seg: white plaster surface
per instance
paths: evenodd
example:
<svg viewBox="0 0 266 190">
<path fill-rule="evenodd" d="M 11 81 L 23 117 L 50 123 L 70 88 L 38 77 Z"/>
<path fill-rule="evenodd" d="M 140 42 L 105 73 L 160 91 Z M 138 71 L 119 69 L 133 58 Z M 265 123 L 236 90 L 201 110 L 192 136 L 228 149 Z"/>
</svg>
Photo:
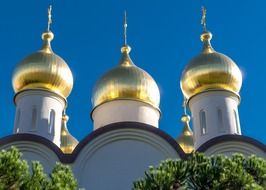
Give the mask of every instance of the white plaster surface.
<svg viewBox="0 0 266 190">
<path fill-rule="evenodd" d="M 166 141 L 156 134 L 138 129 L 120 129 L 118 130 L 110 131 L 98 137 L 86 145 L 76 160 L 73 169 L 79 180 L 80 187 L 84 187 L 85 189 L 102 190 L 107 189 L 124 190 L 131 189 L 134 181 L 142 177 L 150 165 L 156 165 L 160 163 L 160 161 L 170 158 L 179 158 L 179 157 L 175 149 Z"/>
<path fill-rule="evenodd" d="M 241 135 L 241 131 L 238 112 L 238 108 L 239 100 L 237 96 L 229 92 L 225 91 L 210 91 L 208 92 L 201 93 L 191 98 L 189 102 L 189 106 L 192 116 L 194 139 L 195 148 L 197 149 L 199 147 L 204 143 L 213 138 L 221 135 L 230 134 L 234 134 Z M 206 127 L 207 129 L 205 134 L 203 135 L 201 131 L 200 118 L 200 112 L 202 109 L 206 115 Z M 218 109 L 220 109 L 222 113 L 222 124 L 219 120 L 218 115 Z M 236 126 L 236 118 L 239 125 L 240 126 Z M 235 118 L 234 110 L 236 113 L 237 117 Z M 222 125 L 222 129 L 221 128 Z"/>
<path fill-rule="evenodd" d="M 14 125 L 14 133 L 29 133 L 42 136 L 48 139 L 53 142 L 60 147 L 60 138 L 61 128 L 62 112 L 65 107 L 65 103 L 64 99 L 57 95 L 56 94 L 41 90 L 28 90 L 18 94 L 15 98 L 16 108 L 16 115 Z M 54 122 L 51 121 L 51 116 L 50 116 L 52 109 L 55 113 Z M 34 119 L 33 109 L 36 109 L 36 119 Z"/>
<path fill-rule="evenodd" d="M 151 125 L 158 128 L 158 124 L 160 117 L 160 112 L 156 109 L 148 104 L 139 101 L 127 100 L 116 100 L 108 102 L 107 102 L 95 108 L 92 113 L 92 117 L 93 121 L 94 129 L 95 130 L 103 126 L 105 126 L 109 124 L 120 122 L 130 121 L 131 122 L 137 122 Z"/>
</svg>

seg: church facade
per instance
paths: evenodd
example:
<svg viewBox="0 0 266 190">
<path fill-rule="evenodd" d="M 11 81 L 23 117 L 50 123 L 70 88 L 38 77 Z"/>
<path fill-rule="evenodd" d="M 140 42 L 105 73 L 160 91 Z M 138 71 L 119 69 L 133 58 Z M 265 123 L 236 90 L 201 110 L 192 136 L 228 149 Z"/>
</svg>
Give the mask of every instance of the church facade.
<svg viewBox="0 0 266 190">
<path fill-rule="evenodd" d="M 91 114 L 94 130 L 79 142 L 69 132 L 67 128 L 68 117 L 66 113 L 67 99 L 73 87 L 73 78 L 72 73 L 66 62 L 59 56 L 53 52 L 51 45 L 54 36 L 49 26 L 51 22 L 51 9 L 48 10 L 48 30 L 42 34 L 43 44 L 40 50 L 26 57 L 18 64 L 14 70 L 12 81 L 15 94 L 14 98 L 16 109 L 14 131 L 12 135 L 0 139 L 0 149 L 7 149 L 14 145 L 23 153 L 23 158 L 29 161 L 38 160 L 42 163 L 48 173 L 57 161 L 71 166 L 81 188 L 97 190 L 111 189 L 120 190 L 131 189 L 134 181 L 143 176 L 150 165 L 156 165 L 166 159 L 185 159 L 194 151 L 202 152 L 208 155 L 223 154 L 229 156 L 234 153 L 241 153 L 247 156 L 253 154 L 266 159 L 266 145 L 256 140 L 241 134 L 238 110 L 242 80 L 241 72 L 236 63 L 229 57 L 214 50 L 211 44 L 212 34 L 206 29 L 205 18 L 205 11 L 203 11 L 203 31 L 200 37 L 203 45 L 202 51 L 188 63 L 181 76 L 180 85 L 184 98 L 184 114 L 181 118 L 184 127 L 182 132 L 178 138 L 174 139 L 160 129 L 159 122 L 161 114 L 159 106 L 160 102 L 160 93 L 156 81 L 145 71 L 134 64 L 130 57 L 130 48 L 126 40 L 126 29 L 127 25 L 125 21 L 125 42 L 121 49 L 121 58 L 118 65 L 103 75 L 96 84 L 92 96 L 93 109 Z M 190 115 L 185 112 L 188 108 Z M 191 122 L 193 130 L 189 127 Z"/>
</svg>

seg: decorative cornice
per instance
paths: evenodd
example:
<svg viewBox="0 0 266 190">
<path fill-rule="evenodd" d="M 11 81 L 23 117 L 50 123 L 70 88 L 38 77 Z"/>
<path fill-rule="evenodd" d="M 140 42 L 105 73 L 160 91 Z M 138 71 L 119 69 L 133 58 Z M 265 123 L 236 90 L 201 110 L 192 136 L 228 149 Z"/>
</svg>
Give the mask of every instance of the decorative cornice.
<svg viewBox="0 0 266 190">
<path fill-rule="evenodd" d="M 73 163 L 79 155 L 83 148 L 93 140 L 102 135 L 109 132 L 117 130 L 126 129 L 134 129 L 146 131 L 154 134 L 160 137 L 166 141 L 177 153 L 180 157 L 182 159 L 186 159 L 187 155 L 184 153 L 182 149 L 175 140 L 170 136 L 161 130 L 152 126 L 146 124 L 134 122 L 118 122 L 120 123 L 116 123 L 105 126 L 94 131 L 84 138 L 76 147 L 72 154 L 64 154 L 59 147 L 57 147 L 54 143 L 43 137 L 37 135 L 29 134 L 16 134 L 5 137 L 0 139 L 0 146 L 1 146 L 17 141 L 26 141 L 35 142 L 43 145 L 47 147 L 53 151 L 57 156 L 59 160 L 63 163 Z"/>
<path fill-rule="evenodd" d="M 213 146 L 221 143 L 230 141 L 241 142 L 247 143 L 252 145 L 256 147 L 266 153 L 266 145 L 257 140 L 250 137 L 245 136 L 241 135 L 222 135 L 209 140 L 209 141 L 206 142 L 197 149 L 198 152 L 204 152 L 209 149 L 209 148 Z"/>
</svg>

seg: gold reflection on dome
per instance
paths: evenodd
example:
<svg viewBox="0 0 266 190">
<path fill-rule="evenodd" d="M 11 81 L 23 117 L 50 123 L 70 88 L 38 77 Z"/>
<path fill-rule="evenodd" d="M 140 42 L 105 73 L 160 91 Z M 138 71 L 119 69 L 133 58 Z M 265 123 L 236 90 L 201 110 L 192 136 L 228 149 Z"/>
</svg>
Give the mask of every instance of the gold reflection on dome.
<svg viewBox="0 0 266 190">
<path fill-rule="evenodd" d="M 38 51 L 28 56 L 18 64 L 14 71 L 12 79 L 13 88 L 16 93 L 26 90 L 31 90 L 38 89 L 50 91 L 55 93 L 63 97 L 63 98 L 67 98 L 71 91 L 73 86 L 73 78 L 72 73 L 65 61 L 60 57 L 53 52 L 50 44 L 54 37 L 53 33 L 50 31 L 51 17 L 51 7 L 49 7 L 48 12 L 48 24 L 47 31 L 42 34 L 43 43 L 43 47 Z"/>
<path fill-rule="evenodd" d="M 61 149 L 63 153 L 67 154 L 71 154 L 75 148 L 77 146 L 78 142 L 69 132 L 67 128 L 67 126 L 68 116 L 64 114 L 62 117 L 61 135 L 61 137 L 60 141 L 61 139 L 60 149 Z"/>
<path fill-rule="evenodd" d="M 183 130 L 181 134 L 178 138 L 177 141 L 180 146 L 186 154 L 192 153 L 194 150 L 194 146 L 193 133 L 189 126 L 190 117 L 188 115 L 184 115 L 181 117 L 181 121 L 184 123 L 184 127 Z"/>
<path fill-rule="evenodd" d="M 189 63 L 185 69 L 182 74 L 181 81 L 181 88 L 184 95 L 188 100 L 193 96 L 199 93 L 211 90 L 224 90 L 232 92 L 238 96 L 242 83 L 242 75 L 240 70 L 233 60 L 227 56 L 221 53 L 216 52 L 211 46 L 210 41 L 212 36 L 210 32 L 202 32 L 201 39 L 203 43 L 203 50 L 201 54 L 197 56 Z"/>
<path fill-rule="evenodd" d="M 16 67 L 12 78 L 13 88 L 16 93 L 26 90 L 41 89 L 49 91 L 56 93 L 65 98 L 69 95 L 72 89 L 73 85 L 73 78 L 72 73 L 65 61 L 60 57 L 53 52 L 50 45 L 50 41 L 54 38 L 52 32 L 47 32 L 42 35 L 44 44 L 41 50 L 28 56 Z"/>
<path fill-rule="evenodd" d="M 159 110 L 160 95 L 158 87 L 156 83 L 152 77 L 146 72 L 140 68 L 133 64 L 133 63 L 129 55 L 130 47 L 126 45 L 121 48 L 122 56 L 119 64 L 114 68 L 102 76 L 98 81 L 95 86 L 93 93 L 92 103 L 94 108 L 103 103 L 115 100 L 134 100 L 144 102 L 151 105 Z"/>
<path fill-rule="evenodd" d="M 242 82 L 242 75 L 240 70 L 233 60 L 227 56 L 221 53 L 216 52 L 212 47 L 210 42 L 212 38 L 212 34 L 207 31 L 206 22 L 206 9 L 202 6 L 202 16 L 201 23 L 203 27 L 203 32 L 200 37 L 203 44 L 203 49 L 201 53 L 197 56 L 189 63 L 185 69 L 182 74 L 180 85 L 183 93 L 186 99 L 189 100 L 193 96 L 199 93 L 212 90 L 225 90 L 233 93 L 239 96 L 239 92 L 241 88 Z"/>
</svg>

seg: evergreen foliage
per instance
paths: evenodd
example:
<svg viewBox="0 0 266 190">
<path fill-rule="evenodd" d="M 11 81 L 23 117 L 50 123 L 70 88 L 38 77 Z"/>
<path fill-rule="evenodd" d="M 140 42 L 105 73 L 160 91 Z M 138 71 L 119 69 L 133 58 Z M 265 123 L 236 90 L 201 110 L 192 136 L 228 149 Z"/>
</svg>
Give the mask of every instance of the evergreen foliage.
<svg viewBox="0 0 266 190">
<path fill-rule="evenodd" d="M 21 159 L 22 154 L 15 148 L 13 147 L 7 151 L 3 149 L 0 153 L 0 190 L 4 190 L 8 189 L 13 190 L 73 190 L 77 189 L 77 181 L 74 176 L 69 166 L 64 165 L 60 163 L 56 163 L 56 164 L 52 172 L 49 176 L 44 173 L 43 166 L 37 161 L 32 162 L 32 166 L 31 173 L 28 164 L 26 161 Z"/>
<path fill-rule="evenodd" d="M 221 155 L 208 157 L 201 153 L 194 153 L 186 160 L 168 160 L 164 161 L 157 167 L 150 167 L 148 171 L 145 172 L 145 177 L 135 182 L 134 185 L 133 190 L 215 190 L 262 190 L 266 189 L 266 160 L 255 156 L 245 157 L 240 154 L 234 154 L 231 158 Z"/>
</svg>

